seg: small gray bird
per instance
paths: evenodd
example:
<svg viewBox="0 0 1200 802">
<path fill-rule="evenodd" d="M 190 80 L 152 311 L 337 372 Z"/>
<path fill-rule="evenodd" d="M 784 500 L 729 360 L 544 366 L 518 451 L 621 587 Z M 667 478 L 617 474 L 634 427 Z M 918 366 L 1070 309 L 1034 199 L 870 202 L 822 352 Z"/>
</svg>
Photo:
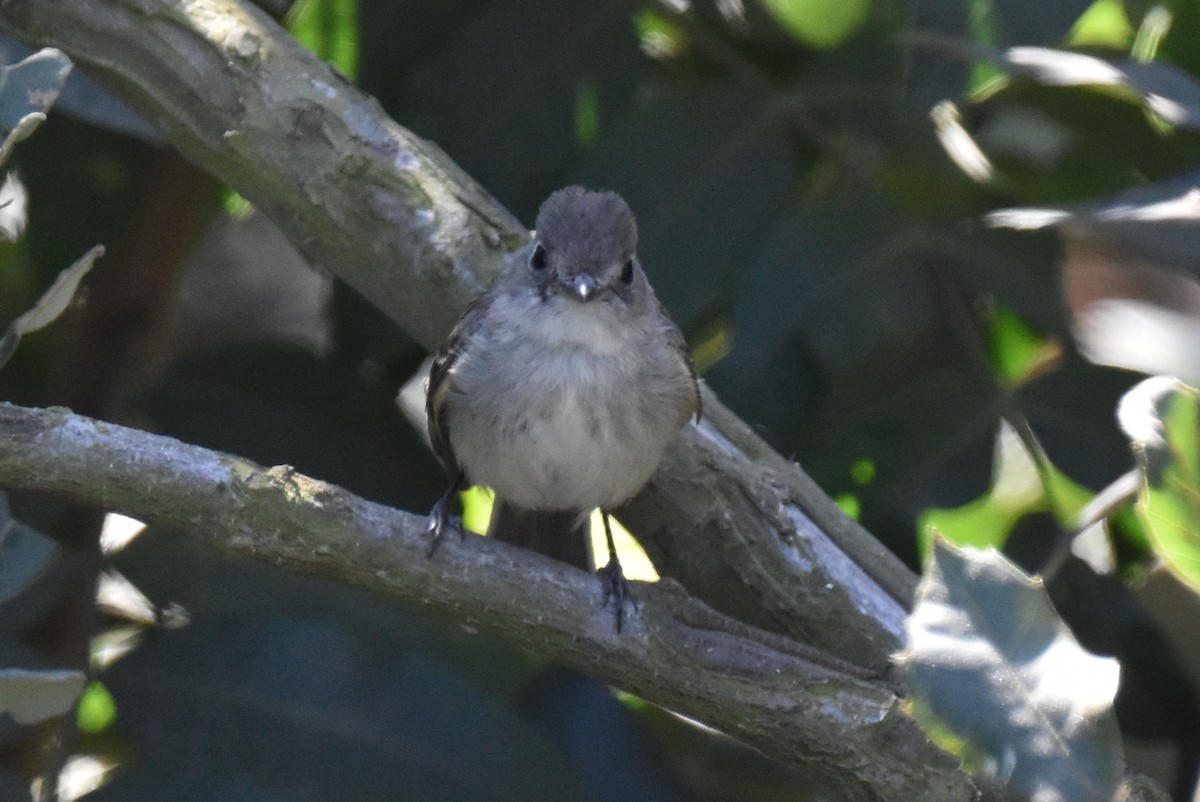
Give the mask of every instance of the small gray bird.
<svg viewBox="0 0 1200 802">
<path fill-rule="evenodd" d="M 470 304 L 435 358 L 429 378 L 426 408 L 432 445 L 451 478 L 451 485 L 430 514 L 435 549 L 450 521 L 461 513 L 457 492 L 469 485 L 491 486 L 497 496 L 488 534 L 588 569 L 587 521 L 592 509 L 601 509 L 611 559 L 598 573 L 604 582 L 604 603 L 614 600 L 619 631 L 628 590 L 612 542 L 607 512 L 632 498 L 650 478 L 670 441 L 693 413 L 699 420 L 701 403 L 697 378 L 683 336 L 660 305 L 637 259 L 637 225 L 630 208 L 618 194 L 570 187 L 552 193 L 539 210 L 533 241 L 508 262 L 492 286 Z"/>
</svg>

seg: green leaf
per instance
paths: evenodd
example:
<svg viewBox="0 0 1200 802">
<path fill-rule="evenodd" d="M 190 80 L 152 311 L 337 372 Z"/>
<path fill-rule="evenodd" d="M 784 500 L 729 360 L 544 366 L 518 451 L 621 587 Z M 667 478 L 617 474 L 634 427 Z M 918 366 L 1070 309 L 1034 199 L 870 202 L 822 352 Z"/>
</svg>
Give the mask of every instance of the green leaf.
<svg viewBox="0 0 1200 802">
<path fill-rule="evenodd" d="M 996 308 L 989 322 L 989 336 L 994 370 L 1002 384 L 1010 388 L 1015 388 L 1042 374 L 1054 366 L 1062 358 L 1062 348 L 1057 342 L 1039 335 L 1011 309 L 1001 306 Z"/>
<path fill-rule="evenodd" d="M 642 50 L 653 58 L 668 58 L 680 55 L 687 46 L 687 40 L 684 31 L 666 16 L 649 8 L 644 8 L 634 14 L 634 24 Z"/>
<path fill-rule="evenodd" d="M 494 500 L 494 495 L 490 489 L 476 486 L 467 489 L 460 494 L 463 506 L 463 526 L 470 531 L 482 534 L 486 532 L 490 522 Z"/>
<path fill-rule="evenodd" d="M 1081 648 L 1055 612 L 1041 582 L 1028 577 L 994 550 L 958 549 L 939 537 L 925 577 L 918 590 L 914 610 L 907 623 L 908 645 L 900 660 L 907 673 L 917 721 L 942 745 L 959 756 L 972 771 L 999 778 L 1017 797 L 1085 802 L 1113 798 L 1123 775 L 1122 745 L 1112 704 L 1118 684 L 1119 666 L 1115 660 L 1092 655 Z"/>
<path fill-rule="evenodd" d="M 41 575 L 57 556 L 59 548 L 55 542 L 12 518 L 8 506 L 6 496 L 0 492 L 0 603 L 17 595 Z"/>
<path fill-rule="evenodd" d="M 842 44 L 860 28 L 867 18 L 871 5 L 870 0 L 760 0 L 766 11 L 786 30 L 799 41 L 817 49 L 832 49 Z"/>
<path fill-rule="evenodd" d="M 834 497 L 834 501 L 842 510 L 847 516 L 857 521 L 861 519 L 861 503 L 858 497 L 851 493 L 843 493 Z"/>
<path fill-rule="evenodd" d="M 1004 424 L 997 434 L 991 487 L 984 495 L 956 508 L 927 508 L 918 521 L 919 552 L 926 556 L 931 552 L 933 541 L 939 535 L 959 546 L 1002 548 L 1017 523 L 1028 514 L 1047 511 L 1064 527 L 1071 527 L 1080 511 L 1095 495 L 1075 482 L 1051 463 L 1047 454 L 1039 448 L 1034 454 L 1029 452 L 1029 442 L 1022 440 L 1011 426 Z"/>
<path fill-rule="evenodd" d="M 919 553 L 928 555 L 938 535 L 943 535 L 956 545 L 980 547 L 1002 547 L 1016 524 L 1030 509 L 1029 504 L 1013 505 L 996 500 L 990 491 L 984 495 L 956 508 L 929 508 L 922 513 L 918 521 Z"/>
<path fill-rule="evenodd" d="M 1119 50 L 1129 47 L 1134 39 L 1134 32 L 1123 3 L 1119 0 L 1096 0 L 1076 22 L 1068 36 L 1067 43 L 1073 47 L 1102 47 Z"/>
<path fill-rule="evenodd" d="M 594 143 L 600 131 L 600 103 L 596 85 L 590 82 L 582 82 L 576 92 L 575 115 L 575 142 L 582 147 L 586 147 Z"/>
<path fill-rule="evenodd" d="M 80 697 L 78 707 L 78 727 L 81 732 L 88 734 L 96 734 L 104 731 L 110 727 L 115 720 L 117 714 L 116 703 L 108 689 L 100 681 L 92 681 L 87 684 Z"/>
<path fill-rule="evenodd" d="M 333 65 L 344 75 L 352 79 L 357 77 L 359 65 L 359 36 L 357 22 L 357 0 L 301 0 L 292 7 L 288 20 L 288 28 L 297 40 L 324 61 Z"/>
<path fill-rule="evenodd" d="M 82 672 L 62 670 L 31 670 L 11 668 L 0 670 L 0 714 L 7 713 L 19 724 L 34 724 L 65 713 L 71 708 L 83 688 L 86 677 Z"/>
<path fill-rule="evenodd" d="M 1136 508 L 1140 520 L 1149 534 L 1154 552 L 1173 573 L 1195 590 L 1200 591 L 1200 407 L 1197 400 L 1197 390 L 1169 377 L 1155 377 L 1142 382 L 1129 391 L 1121 401 L 1118 416 L 1122 427 L 1131 440 L 1140 476 L 1139 497 Z"/>
</svg>

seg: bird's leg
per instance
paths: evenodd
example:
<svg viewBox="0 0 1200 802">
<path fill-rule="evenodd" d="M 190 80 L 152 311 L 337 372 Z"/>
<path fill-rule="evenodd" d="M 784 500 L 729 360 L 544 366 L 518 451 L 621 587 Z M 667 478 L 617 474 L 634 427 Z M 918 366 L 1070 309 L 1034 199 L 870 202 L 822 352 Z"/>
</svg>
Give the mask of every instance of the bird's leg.
<svg viewBox="0 0 1200 802">
<path fill-rule="evenodd" d="M 609 557 L 607 564 L 597 571 L 604 588 L 603 604 L 607 606 L 611 600 L 615 607 L 616 633 L 620 633 L 623 627 L 625 602 L 631 603 L 635 612 L 637 611 L 637 602 L 624 575 L 616 552 L 607 511 L 601 509 L 601 515 L 604 526 Z"/>
<path fill-rule="evenodd" d="M 465 529 L 461 520 L 462 512 L 462 504 L 460 493 L 465 485 L 465 475 L 460 470 L 444 494 L 440 497 L 431 510 L 427 531 L 433 537 L 427 556 L 432 557 L 441 543 L 447 528 L 457 528 L 461 537 L 465 537 Z"/>
</svg>

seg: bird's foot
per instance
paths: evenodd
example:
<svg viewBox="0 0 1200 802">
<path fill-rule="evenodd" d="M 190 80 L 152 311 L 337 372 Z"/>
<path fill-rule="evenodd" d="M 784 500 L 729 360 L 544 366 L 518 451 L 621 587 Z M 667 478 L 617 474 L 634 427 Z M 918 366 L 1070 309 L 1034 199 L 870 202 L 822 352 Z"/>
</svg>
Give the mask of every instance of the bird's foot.
<svg viewBox="0 0 1200 802">
<path fill-rule="evenodd" d="M 610 557 L 608 563 L 596 572 L 601 581 L 604 592 L 602 605 L 606 607 L 612 602 L 615 613 L 615 626 L 617 634 L 621 633 L 625 618 L 625 609 L 627 602 L 632 608 L 635 614 L 638 610 L 637 601 L 617 559 L 615 555 Z"/>
<path fill-rule="evenodd" d="M 440 546 L 447 531 L 457 529 L 460 537 L 465 538 L 465 530 L 460 513 L 456 513 L 454 509 L 457 494 L 452 490 L 438 500 L 431 511 L 426 531 L 431 535 L 431 541 L 427 556 L 431 558 Z"/>
</svg>

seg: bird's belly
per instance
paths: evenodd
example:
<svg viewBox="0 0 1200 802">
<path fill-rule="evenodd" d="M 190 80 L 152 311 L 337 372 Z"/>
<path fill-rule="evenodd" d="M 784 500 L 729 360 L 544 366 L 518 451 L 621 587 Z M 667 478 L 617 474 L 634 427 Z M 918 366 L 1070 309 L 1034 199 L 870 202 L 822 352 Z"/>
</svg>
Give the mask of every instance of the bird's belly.
<svg viewBox="0 0 1200 802">
<path fill-rule="evenodd" d="M 623 376 L 592 367 L 585 380 L 558 367 L 533 368 L 519 387 L 490 387 L 492 415 L 451 414 L 450 431 L 455 451 L 471 482 L 492 487 L 499 498 L 529 509 L 586 510 L 597 507 L 612 508 L 631 498 L 649 480 L 678 424 L 673 420 L 657 420 L 670 411 L 637 408 L 634 390 Z"/>
</svg>

